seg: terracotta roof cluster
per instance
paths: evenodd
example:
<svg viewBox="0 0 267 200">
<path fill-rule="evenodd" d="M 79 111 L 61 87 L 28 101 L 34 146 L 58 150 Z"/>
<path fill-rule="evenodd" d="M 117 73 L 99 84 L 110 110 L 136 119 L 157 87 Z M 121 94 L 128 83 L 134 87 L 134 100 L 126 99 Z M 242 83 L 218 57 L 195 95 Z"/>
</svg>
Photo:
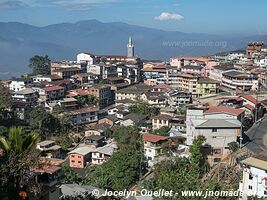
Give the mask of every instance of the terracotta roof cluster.
<svg viewBox="0 0 267 200">
<path fill-rule="evenodd" d="M 229 107 L 221 106 L 212 106 L 210 107 L 209 108 L 209 109 L 205 111 L 205 114 L 211 114 L 222 113 L 238 116 L 244 112 L 245 112 L 244 110 L 240 109 L 233 108 Z"/>
<path fill-rule="evenodd" d="M 64 87 L 58 86 L 48 86 L 50 87 L 42 88 L 42 90 L 44 90 L 46 92 L 58 90 L 64 90 Z"/>
<path fill-rule="evenodd" d="M 73 96 L 71 97 L 76 96 L 80 96 L 78 95 L 82 96 L 85 96 L 90 94 L 91 93 L 87 90 L 81 89 L 76 89 L 74 90 L 70 90 L 68 95 L 66 96 Z"/>
<path fill-rule="evenodd" d="M 143 136 L 143 140 L 149 142 L 155 143 L 160 141 L 164 141 L 168 139 L 168 137 L 158 135 L 154 134 L 144 133 Z"/>
<path fill-rule="evenodd" d="M 246 100 L 251 102 L 252 103 L 257 104 L 257 102 L 256 98 L 253 97 L 253 96 L 246 94 L 244 94 L 240 96 L 242 98 Z"/>
</svg>

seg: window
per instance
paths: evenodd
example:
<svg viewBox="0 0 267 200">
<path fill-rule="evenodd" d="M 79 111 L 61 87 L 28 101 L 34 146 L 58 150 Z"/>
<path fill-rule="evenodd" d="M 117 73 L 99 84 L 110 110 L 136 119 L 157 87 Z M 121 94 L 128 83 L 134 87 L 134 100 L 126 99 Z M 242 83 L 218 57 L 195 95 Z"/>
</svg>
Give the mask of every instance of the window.
<svg viewBox="0 0 267 200">
<path fill-rule="evenodd" d="M 253 187 L 250 185 L 248 187 L 251 191 Z"/>
<path fill-rule="evenodd" d="M 218 131 L 217 128 L 212 128 L 212 132 L 217 132 Z"/>
<path fill-rule="evenodd" d="M 214 149 L 212 150 L 213 154 L 221 154 L 221 152 L 222 154 L 221 149 Z"/>
<path fill-rule="evenodd" d="M 74 163 L 76 161 L 73 160 L 70 162 Z"/>
<path fill-rule="evenodd" d="M 81 158 L 81 156 L 78 156 L 78 158 Z"/>
<path fill-rule="evenodd" d="M 264 193 L 264 195 L 267 195 L 267 190 L 265 190 Z"/>
<path fill-rule="evenodd" d="M 81 163 L 81 161 L 78 161 L 78 163 Z"/>
<path fill-rule="evenodd" d="M 221 160 L 221 158 L 214 158 L 214 162 L 220 162 Z"/>
<path fill-rule="evenodd" d="M 249 176 L 249 180 L 252 180 L 253 178 L 252 174 L 250 172 Z"/>
</svg>

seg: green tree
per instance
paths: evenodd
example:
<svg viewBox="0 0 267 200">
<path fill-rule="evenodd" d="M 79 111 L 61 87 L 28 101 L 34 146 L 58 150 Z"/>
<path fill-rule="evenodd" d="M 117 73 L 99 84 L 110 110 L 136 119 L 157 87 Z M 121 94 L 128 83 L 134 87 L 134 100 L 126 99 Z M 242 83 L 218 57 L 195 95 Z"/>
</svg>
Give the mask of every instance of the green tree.
<svg viewBox="0 0 267 200">
<path fill-rule="evenodd" d="M 85 106 L 96 105 L 98 102 L 98 98 L 90 94 L 89 95 L 83 96 L 79 96 L 77 100 L 79 105 L 81 106 Z"/>
<path fill-rule="evenodd" d="M 8 137 L 0 137 L 0 146 L 3 151 L 3 155 L 0 156 L 0 162 L 1 166 L 0 171 L 0 199 L 9 200 L 15 200 L 19 199 L 19 191 L 24 187 L 29 186 L 28 181 L 29 171 L 32 166 L 37 162 L 39 155 L 35 148 L 35 146 L 39 139 L 39 135 L 36 133 L 30 134 L 23 137 L 23 132 L 22 128 L 10 128 L 8 135 Z"/>
<path fill-rule="evenodd" d="M 227 144 L 229 148 L 230 152 L 232 152 L 232 153 L 238 150 L 239 146 L 240 145 L 236 142 L 234 141 L 232 142 L 231 142 Z"/>
<path fill-rule="evenodd" d="M 198 173 L 204 172 L 202 171 L 204 170 L 203 168 L 204 160 L 203 155 L 201 151 L 201 147 L 202 145 L 206 140 L 204 136 L 198 136 L 193 142 L 189 149 L 190 155 L 190 160 L 194 170 Z"/>
<path fill-rule="evenodd" d="M 129 111 L 135 113 L 137 113 L 150 116 L 151 118 L 151 116 L 155 116 L 159 114 L 160 109 L 156 107 L 151 107 L 145 104 L 136 104 L 129 106 Z"/>
<path fill-rule="evenodd" d="M 106 162 L 99 166 L 92 168 L 87 172 L 86 181 L 87 184 L 91 184 L 95 186 L 107 189 L 117 190 L 121 190 L 126 188 L 137 180 L 138 180 L 139 176 L 140 153 L 140 152 L 136 151 L 134 147 L 129 146 L 128 148 L 121 149 L 113 153 L 112 157 Z"/>
<path fill-rule="evenodd" d="M 34 108 L 30 113 L 29 122 L 30 128 L 33 130 L 37 130 L 41 133 L 41 137 L 44 138 L 45 138 L 49 135 L 58 135 L 61 131 L 61 129 L 60 120 L 44 110 L 44 108 L 40 107 L 36 108 Z"/>
<path fill-rule="evenodd" d="M 12 97 L 10 92 L 9 89 L 2 84 L 0 82 L 0 122 L 6 119 L 7 117 L 7 112 L 8 114 L 7 108 L 9 108 L 12 104 Z"/>
<path fill-rule="evenodd" d="M 69 182 L 69 184 L 73 183 L 77 183 L 81 182 L 82 178 L 67 164 L 63 164 L 62 169 L 63 178 L 63 182 L 68 184 Z"/>
<path fill-rule="evenodd" d="M 29 66 L 31 68 L 34 75 L 39 74 L 50 74 L 51 72 L 51 61 L 47 55 L 43 56 L 36 55 L 31 58 L 30 58 L 28 67 Z"/>
<path fill-rule="evenodd" d="M 170 129 L 168 126 L 164 126 L 159 129 L 154 131 L 154 133 L 162 136 L 169 136 L 169 133 L 168 133 Z"/>
</svg>

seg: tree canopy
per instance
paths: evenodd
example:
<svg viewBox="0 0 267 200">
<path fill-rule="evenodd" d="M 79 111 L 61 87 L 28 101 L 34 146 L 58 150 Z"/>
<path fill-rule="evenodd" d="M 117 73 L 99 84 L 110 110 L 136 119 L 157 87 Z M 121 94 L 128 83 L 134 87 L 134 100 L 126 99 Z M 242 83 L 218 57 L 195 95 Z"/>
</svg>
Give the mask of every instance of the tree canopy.
<svg viewBox="0 0 267 200">
<path fill-rule="evenodd" d="M 44 138 L 49 135 L 55 135 L 60 133 L 61 131 L 61 127 L 60 120 L 44 110 L 44 108 L 40 107 L 36 108 L 34 108 L 30 113 L 29 124 L 31 129 L 34 130 L 38 130 L 43 138 Z"/>
<path fill-rule="evenodd" d="M 29 59 L 29 64 L 28 66 L 32 69 L 32 73 L 36 75 L 37 74 L 44 74 L 42 75 L 50 74 L 51 72 L 51 61 L 47 55 L 43 56 L 36 55 Z"/>
<path fill-rule="evenodd" d="M 152 107 L 145 104 L 136 104 L 129 106 L 129 111 L 135 113 L 137 113 L 150 116 L 151 118 L 151 116 L 155 116 L 159 114 L 160 109 L 156 107 Z"/>
</svg>

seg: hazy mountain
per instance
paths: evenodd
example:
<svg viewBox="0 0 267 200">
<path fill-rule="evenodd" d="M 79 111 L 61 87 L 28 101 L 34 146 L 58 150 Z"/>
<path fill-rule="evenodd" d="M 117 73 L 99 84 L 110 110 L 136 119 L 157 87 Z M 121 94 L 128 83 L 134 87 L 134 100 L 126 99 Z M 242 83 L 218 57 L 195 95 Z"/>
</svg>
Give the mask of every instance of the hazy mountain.
<svg viewBox="0 0 267 200">
<path fill-rule="evenodd" d="M 77 53 L 83 51 L 98 54 L 103 54 L 126 55 L 126 46 L 129 36 L 133 37 L 137 55 L 143 58 L 150 59 L 156 59 L 169 60 L 170 57 L 180 55 L 202 55 L 211 54 L 220 51 L 240 49 L 245 47 L 247 42 L 254 40 L 263 41 L 267 41 L 267 36 L 258 36 L 234 38 L 205 34 L 186 33 L 166 31 L 126 24 L 118 22 L 110 23 L 103 23 L 96 20 L 89 20 L 85 21 L 80 21 L 76 23 L 64 23 L 51 25 L 43 27 L 38 27 L 16 22 L 0 23 L 0 78 L 18 75 L 29 70 L 27 64 L 30 57 L 37 54 L 47 54 L 53 59 L 69 59 L 74 60 Z"/>
</svg>

